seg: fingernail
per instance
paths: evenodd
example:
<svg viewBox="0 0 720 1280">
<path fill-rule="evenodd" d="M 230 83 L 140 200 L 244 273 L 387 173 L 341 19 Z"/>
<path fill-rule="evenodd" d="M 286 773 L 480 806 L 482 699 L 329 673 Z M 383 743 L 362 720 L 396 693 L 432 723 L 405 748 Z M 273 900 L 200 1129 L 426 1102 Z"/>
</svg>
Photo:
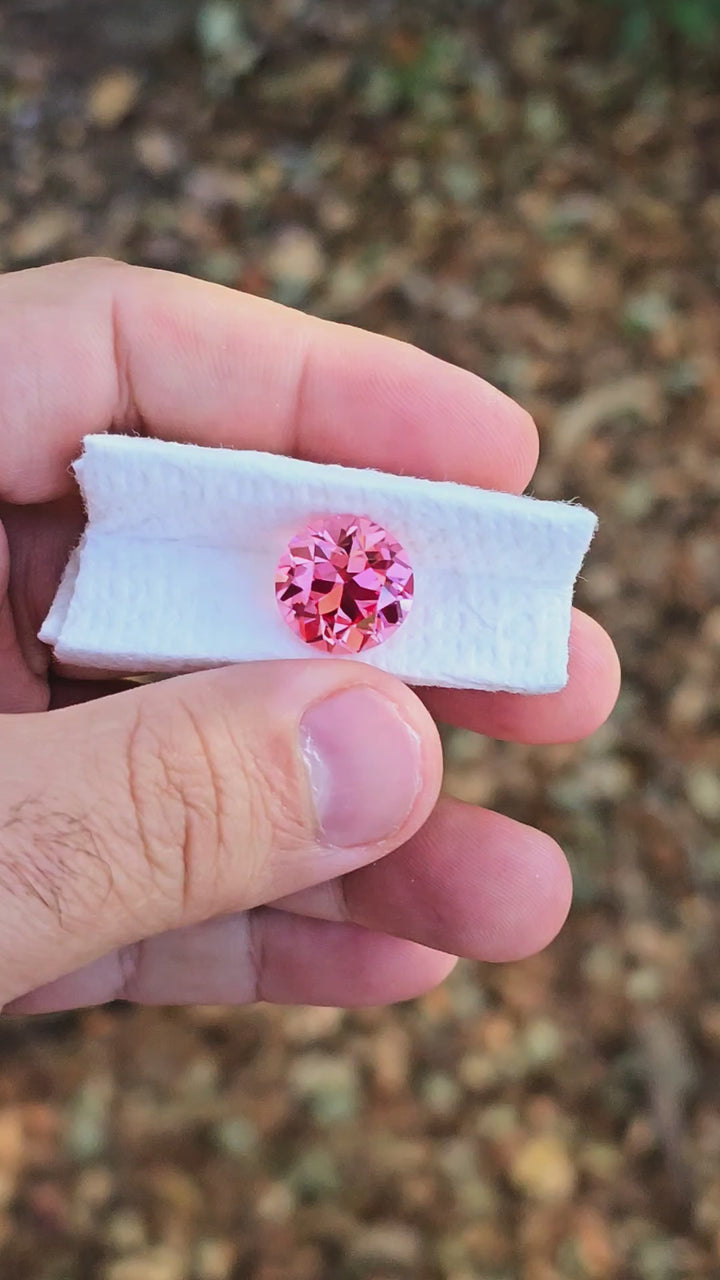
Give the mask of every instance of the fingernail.
<svg viewBox="0 0 720 1280">
<path fill-rule="evenodd" d="M 421 745 L 419 736 L 403 718 L 396 704 L 367 686 L 354 686 L 312 705 L 301 721 L 301 746 L 308 769 L 321 835 L 327 844 L 343 847 L 377 843 L 389 837 L 400 828 L 412 809 L 421 786 Z"/>
</svg>

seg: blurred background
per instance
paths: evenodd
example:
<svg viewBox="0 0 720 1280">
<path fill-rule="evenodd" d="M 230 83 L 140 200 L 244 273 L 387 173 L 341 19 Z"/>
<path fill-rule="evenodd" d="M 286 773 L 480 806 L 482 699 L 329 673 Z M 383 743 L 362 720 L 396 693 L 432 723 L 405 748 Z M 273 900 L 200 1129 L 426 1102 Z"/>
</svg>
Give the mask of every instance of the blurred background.
<svg viewBox="0 0 720 1280">
<path fill-rule="evenodd" d="M 562 937 L 536 960 L 494 968 L 462 964 L 449 984 L 420 1002 L 388 1010 L 276 1009 L 103 1010 L 3 1025 L 0 1036 L 0 1276 L 33 1280 L 690 1280 L 720 1275 L 720 1003 L 717 908 L 720 868 L 720 5 L 714 0 L 506 0 L 256 0 L 0 0 L 0 262 L 7 271 L 77 254 L 107 254 L 182 271 L 413 341 L 496 382 L 533 411 L 544 440 L 537 495 L 580 499 L 601 513 L 601 530 L 580 587 L 581 601 L 615 636 L 625 669 L 624 689 L 613 721 L 582 748 L 528 749 L 447 733 L 447 789 L 548 829 L 568 851 L 576 878 L 576 905 Z"/>
</svg>

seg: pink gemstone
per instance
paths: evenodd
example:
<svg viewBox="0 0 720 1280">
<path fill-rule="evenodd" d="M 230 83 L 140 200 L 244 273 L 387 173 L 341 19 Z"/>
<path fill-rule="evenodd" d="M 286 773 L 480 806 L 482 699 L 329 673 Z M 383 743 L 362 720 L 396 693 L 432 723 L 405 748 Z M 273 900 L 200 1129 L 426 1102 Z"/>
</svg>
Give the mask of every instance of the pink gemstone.
<svg viewBox="0 0 720 1280">
<path fill-rule="evenodd" d="M 332 515 L 314 520 L 291 540 L 278 565 L 275 578 L 276 595 L 282 615 L 289 626 L 304 642 L 327 651 L 357 653 L 382 643 L 402 624 L 411 607 L 414 587 L 413 572 L 405 551 L 395 537 L 368 517 L 352 515 Z"/>
</svg>

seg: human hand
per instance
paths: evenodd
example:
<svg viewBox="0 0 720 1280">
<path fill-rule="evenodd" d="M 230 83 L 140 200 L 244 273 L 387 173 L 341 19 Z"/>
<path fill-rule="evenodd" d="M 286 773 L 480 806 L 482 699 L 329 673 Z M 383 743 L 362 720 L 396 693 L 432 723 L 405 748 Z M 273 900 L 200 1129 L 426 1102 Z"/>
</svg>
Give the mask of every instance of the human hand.
<svg viewBox="0 0 720 1280">
<path fill-rule="evenodd" d="M 84 518 L 69 467 L 86 433 L 115 429 L 204 444 L 260 449 L 519 492 L 530 480 L 537 458 L 537 432 L 526 413 L 483 381 L 403 344 L 294 313 L 272 303 L 171 274 L 88 259 L 0 278 L 0 689 L 0 820 L 0 1006 L 21 1012 L 39 1012 L 122 998 L 151 1003 L 274 1001 L 343 1004 L 380 1003 L 421 993 L 447 975 L 456 955 L 503 961 L 529 954 L 549 942 L 564 921 L 571 895 L 570 873 L 562 852 L 549 837 L 494 813 L 438 796 L 441 782 L 440 742 L 430 714 L 495 737 L 534 743 L 574 741 L 593 731 L 610 712 L 618 689 L 618 663 L 607 635 L 584 614 L 573 615 L 569 685 L 558 694 L 539 696 L 428 691 L 421 697 L 373 667 L 344 660 L 241 665 L 120 691 L 82 671 L 55 671 L 36 636 Z"/>
</svg>

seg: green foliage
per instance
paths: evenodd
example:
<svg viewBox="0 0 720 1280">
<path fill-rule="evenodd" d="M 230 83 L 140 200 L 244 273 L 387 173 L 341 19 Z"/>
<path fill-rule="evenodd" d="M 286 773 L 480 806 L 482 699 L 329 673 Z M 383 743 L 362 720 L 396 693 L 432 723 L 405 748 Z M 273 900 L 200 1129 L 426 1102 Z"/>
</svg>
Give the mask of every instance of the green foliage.
<svg viewBox="0 0 720 1280">
<path fill-rule="evenodd" d="M 621 14 L 623 44 L 630 50 L 639 50 L 654 42 L 658 35 L 665 34 L 678 37 L 695 48 L 720 45 L 720 0 L 595 0 L 607 7 L 613 8 Z"/>
</svg>

